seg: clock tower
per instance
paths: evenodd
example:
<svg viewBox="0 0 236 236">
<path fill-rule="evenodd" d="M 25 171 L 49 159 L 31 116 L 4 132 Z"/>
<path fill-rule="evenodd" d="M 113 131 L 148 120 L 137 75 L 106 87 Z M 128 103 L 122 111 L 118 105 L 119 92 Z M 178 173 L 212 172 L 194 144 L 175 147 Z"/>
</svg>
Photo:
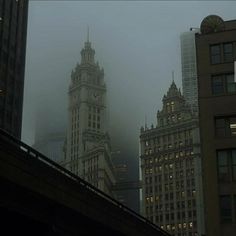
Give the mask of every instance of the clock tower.
<svg viewBox="0 0 236 236">
<path fill-rule="evenodd" d="M 84 47 L 81 51 L 81 63 L 77 65 L 71 73 L 71 81 L 68 93 L 69 97 L 68 112 L 68 122 L 65 158 L 64 166 L 71 171 L 100 189 L 110 195 L 112 195 L 111 188 L 115 181 L 113 170 L 113 165 L 111 160 L 110 141 L 109 135 L 107 129 L 106 98 L 106 85 L 104 81 L 104 71 L 94 59 L 95 51 L 91 46 L 91 43 L 88 38 L 85 43 Z"/>
</svg>

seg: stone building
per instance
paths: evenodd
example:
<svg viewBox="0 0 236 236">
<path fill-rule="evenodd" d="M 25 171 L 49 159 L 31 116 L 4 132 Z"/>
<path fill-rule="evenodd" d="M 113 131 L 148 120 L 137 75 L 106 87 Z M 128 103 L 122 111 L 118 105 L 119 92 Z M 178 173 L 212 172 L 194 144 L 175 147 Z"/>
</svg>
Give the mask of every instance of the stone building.
<svg viewBox="0 0 236 236">
<path fill-rule="evenodd" d="M 157 112 L 157 126 L 149 128 L 141 128 L 140 140 L 142 181 L 142 211 L 146 217 L 173 235 L 181 236 L 186 235 L 200 235 L 204 233 L 203 208 L 202 201 L 201 164 L 199 135 L 198 120 L 186 103 L 180 91 L 173 81 L 167 93 L 163 98 L 163 106 L 162 110 Z"/>
<path fill-rule="evenodd" d="M 66 153 L 65 160 L 63 165 L 67 168 L 107 194 L 112 195 L 111 189 L 115 181 L 113 170 L 113 164 L 111 160 L 111 154 L 110 139 L 107 130 L 106 97 L 106 86 L 104 80 L 104 72 L 94 58 L 95 52 L 88 39 L 85 43 L 84 47 L 81 51 L 81 63 L 76 65 L 75 69 L 71 72 L 71 81 L 69 89 L 68 123 L 66 145 Z"/>
</svg>

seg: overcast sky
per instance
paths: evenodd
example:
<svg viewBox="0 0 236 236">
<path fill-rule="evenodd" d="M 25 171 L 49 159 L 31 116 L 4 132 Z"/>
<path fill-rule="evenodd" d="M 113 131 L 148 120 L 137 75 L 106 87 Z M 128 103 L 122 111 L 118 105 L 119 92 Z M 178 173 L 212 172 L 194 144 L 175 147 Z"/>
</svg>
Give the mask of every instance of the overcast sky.
<svg viewBox="0 0 236 236">
<path fill-rule="evenodd" d="M 31 145 L 34 141 L 35 120 L 39 119 L 44 124 L 41 130 L 56 131 L 62 131 L 66 129 L 67 115 L 67 93 L 70 80 L 70 74 L 76 63 L 80 61 L 80 52 L 86 39 L 87 25 L 90 29 L 90 40 L 96 52 L 95 58 L 104 69 L 108 92 L 110 116 L 110 127 L 114 145 L 113 149 L 126 149 L 124 154 L 138 156 L 139 128 L 144 124 L 146 115 L 148 125 L 156 124 L 156 111 L 161 108 L 162 98 L 170 85 L 172 78 L 172 70 L 174 70 L 176 84 L 181 88 L 180 32 L 189 31 L 189 27 L 199 27 L 203 18 L 210 14 L 217 14 L 225 20 L 236 19 L 236 1 L 149 1 L 125 1 L 31 1 L 29 5 L 27 51 L 22 140 Z"/>
</svg>

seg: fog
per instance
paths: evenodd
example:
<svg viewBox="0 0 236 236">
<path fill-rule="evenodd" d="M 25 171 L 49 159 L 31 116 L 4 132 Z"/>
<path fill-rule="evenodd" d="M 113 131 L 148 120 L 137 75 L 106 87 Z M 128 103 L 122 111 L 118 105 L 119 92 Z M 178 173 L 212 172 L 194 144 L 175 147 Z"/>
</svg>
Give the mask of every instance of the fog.
<svg viewBox="0 0 236 236">
<path fill-rule="evenodd" d="M 181 32 L 189 31 L 190 27 L 199 27 L 203 18 L 210 14 L 217 14 L 225 20 L 235 19 L 236 2 L 230 1 L 200 1 L 196 2 L 160 1 L 143 2 L 139 1 L 85 1 L 31 1 L 29 7 L 27 49 L 22 139 L 30 145 L 34 143 L 35 127 L 36 119 L 41 125 L 41 132 L 66 131 L 67 119 L 67 95 L 71 71 L 80 60 L 80 52 L 86 39 L 87 25 L 90 30 L 90 40 L 96 52 L 95 56 L 101 67 L 104 67 L 107 89 L 110 124 L 109 124 L 114 152 L 119 150 L 122 156 L 137 164 L 140 126 L 145 124 L 145 115 L 148 126 L 152 123 L 156 124 L 156 111 L 162 107 L 162 97 L 169 87 L 172 80 L 172 71 L 174 70 L 176 85 L 181 88 L 181 73 L 180 42 L 179 37 Z"/>
</svg>

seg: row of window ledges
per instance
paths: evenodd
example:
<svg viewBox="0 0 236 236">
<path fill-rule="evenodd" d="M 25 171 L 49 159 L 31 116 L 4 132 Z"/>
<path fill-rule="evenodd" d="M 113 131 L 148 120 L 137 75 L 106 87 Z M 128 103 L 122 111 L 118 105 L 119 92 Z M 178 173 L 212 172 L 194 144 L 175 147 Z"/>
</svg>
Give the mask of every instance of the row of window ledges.
<svg viewBox="0 0 236 236">
<path fill-rule="evenodd" d="M 179 207 L 178 203 L 179 204 L 181 201 L 184 209 L 185 201 L 189 206 L 190 201 L 195 201 L 196 195 L 196 190 L 194 189 L 191 190 L 189 190 L 190 194 L 185 194 L 185 191 L 179 191 L 171 192 L 163 194 L 158 195 L 158 196 L 156 194 L 155 198 L 151 195 L 150 194 L 147 198 L 146 196 L 145 202 L 146 204 L 151 205 L 158 204 L 166 202 L 166 203 L 171 202 L 175 201 L 174 200 L 178 201 L 176 202 L 176 206 L 177 210 Z M 162 195 L 166 197 L 164 198 L 160 197 L 163 196 Z M 184 195 L 181 194 L 184 193 Z M 178 192 L 178 196 L 177 194 Z M 158 199 L 156 198 L 158 197 Z M 155 203 L 154 201 L 155 199 Z"/>
<path fill-rule="evenodd" d="M 194 154 L 192 148 L 193 144 L 191 143 L 184 145 L 181 142 L 178 146 L 178 143 L 176 146 L 168 145 L 169 146 L 165 145 L 162 147 L 164 148 L 158 147 L 146 149 L 144 153 L 141 154 L 141 158 L 146 158 L 144 159 L 150 158 L 150 155 L 156 155 L 154 154 L 160 155 L 164 153 L 164 155 L 169 155 L 174 154 L 174 157 L 168 158 L 170 160 L 175 158 L 177 159 L 180 157 L 186 157 Z M 164 161 L 167 161 L 167 158 L 163 158 L 166 160 Z M 185 154 L 184 156 L 184 152 L 186 152 Z"/>
<path fill-rule="evenodd" d="M 195 179 L 193 178 L 186 180 L 186 184 L 184 184 L 184 179 L 183 179 L 180 181 L 165 183 L 160 182 L 159 184 L 151 185 L 145 185 L 145 193 L 148 194 L 148 193 L 152 195 L 154 193 L 156 193 L 156 195 L 159 195 L 165 192 L 168 193 L 175 190 L 176 191 L 180 191 L 181 189 L 183 193 L 180 194 L 184 195 L 185 194 L 184 192 L 185 188 L 188 196 L 190 196 L 191 195 L 189 191 L 191 190 L 195 190 Z M 175 182 L 175 186 L 174 188 L 174 184 Z M 144 185 L 143 188 L 144 190 Z"/>
<path fill-rule="evenodd" d="M 158 167 L 161 173 L 162 168 L 168 169 L 173 169 L 174 165 L 177 169 L 179 167 L 183 167 L 184 159 L 186 162 L 186 166 L 192 166 L 194 163 L 194 153 L 192 149 L 193 148 L 186 148 L 186 150 L 182 150 L 177 152 L 172 152 L 166 153 L 165 151 L 164 155 L 159 155 L 155 157 L 145 156 L 144 157 L 142 160 L 141 166 L 148 167 Z M 179 158 L 179 157 L 183 157 L 183 158 Z M 162 166 L 163 164 L 163 168 Z"/>
</svg>

